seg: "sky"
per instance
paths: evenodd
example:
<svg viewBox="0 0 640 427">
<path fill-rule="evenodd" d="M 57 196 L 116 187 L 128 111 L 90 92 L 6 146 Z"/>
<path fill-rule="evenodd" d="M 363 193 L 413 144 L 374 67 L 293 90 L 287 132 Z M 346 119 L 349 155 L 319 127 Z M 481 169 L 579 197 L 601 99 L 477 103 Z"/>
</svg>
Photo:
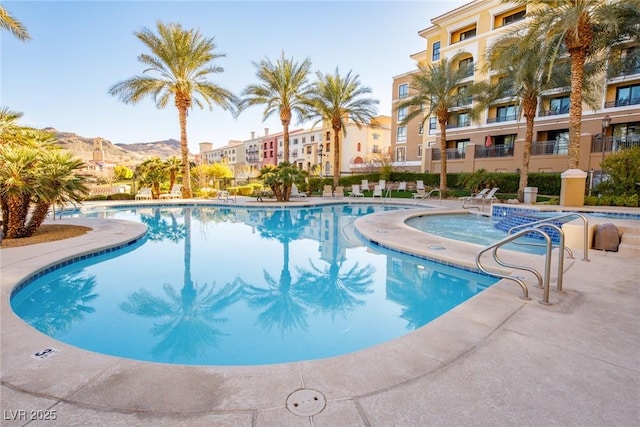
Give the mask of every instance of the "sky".
<svg viewBox="0 0 640 427">
<path fill-rule="evenodd" d="M 172 104 L 158 110 L 151 96 L 135 104 L 126 104 L 108 93 L 110 86 L 143 72 L 145 66 L 136 58 L 149 50 L 133 34 L 145 28 L 155 30 L 157 22 L 179 23 L 185 28 L 196 28 L 207 38 L 213 37 L 217 53 L 226 55 L 214 63 L 225 70 L 210 76 L 213 82 L 239 96 L 247 85 L 257 83 L 255 63 L 267 58 L 275 62 L 282 54 L 298 62 L 308 58 L 312 63 L 311 79 L 315 79 L 315 72 L 332 73 L 337 69 L 343 75 L 350 71 L 358 75 L 361 83 L 372 89 L 371 97 L 379 100 L 378 114 L 391 115 L 392 77 L 414 70 L 416 65 L 409 55 L 426 49 L 425 41 L 417 32 L 431 25 L 431 19 L 469 2 L 469 0 L 375 1 L 344 0 L 340 1 L 225 1 L 211 0 L 189 1 L 4 1 L 1 5 L 25 25 L 32 38 L 25 44 L 4 30 L 0 35 L 0 105 L 24 114 L 20 124 L 37 128 L 49 127 L 90 138 L 101 137 L 115 143 L 151 142 L 180 137 L 177 108 Z M 214 104 L 213 110 L 194 108 L 188 112 L 187 131 L 190 152 L 197 153 L 199 142 L 211 142 L 215 148 L 226 145 L 229 140 L 248 140 L 252 134 L 263 136 L 267 127 L 271 135 L 283 131 L 277 115 L 264 120 L 262 106 L 251 107 L 236 117 Z M 299 124 L 295 121 L 290 128 L 311 128 L 312 122 Z"/>
</svg>

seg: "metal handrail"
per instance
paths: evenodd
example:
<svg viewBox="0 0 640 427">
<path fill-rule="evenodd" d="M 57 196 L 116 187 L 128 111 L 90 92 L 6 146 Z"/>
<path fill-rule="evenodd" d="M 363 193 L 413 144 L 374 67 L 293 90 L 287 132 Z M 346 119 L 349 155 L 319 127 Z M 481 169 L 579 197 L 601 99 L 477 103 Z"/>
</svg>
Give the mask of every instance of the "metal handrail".
<svg viewBox="0 0 640 427">
<path fill-rule="evenodd" d="M 553 217 L 515 226 L 509 229 L 508 234 L 510 234 L 514 231 L 526 227 L 530 227 L 534 225 L 543 224 L 556 220 L 572 216 L 576 216 L 580 217 L 583 221 L 584 225 L 583 242 L 583 261 L 589 262 L 588 255 L 589 246 L 588 231 L 588 220 L 586 216 L 578 213 L 568 213 L 566 214 L 560 215 Z"/>
<path fill-rule="evenodd" d="M 523 292 L 521 299 L 529 300 L 528 289 L 525 282 L 521 279 L 494 272 L 489 271 L 482 266 L 481 259 L 482 255 L 489 250 L 493 249 L 492 255 L 495 262 L 504 267 L 513 268 L 530 272 L 536 276 L 538 280 L 538 286 L 543 288 L 543 298 L 539 303 L 549 305 L 549 289 L 551 258 L 552 244 L 550 236 L 542 230 L 535 228 L 522 230 L 480 250 L 476 256 L 476 265 L 480 271 L 490 275 L 514 281 L 519 284 Z M 545 268 L 544 279 L 538 271 L 531 267 L 507 263 L 498 257 L 497 250 L 504 245 L 525 235 L 532 232 L 541 234 L 546 241 Z M 559 272 L 559 277 L 562 273 L 563 272 Z"/>
<path fill-rule="evenodd" d="M 439 196 L 439 201 L 441 205 L 442 195 L 441 190 L 438 188 L 433 188 L 428 192 L 421 196 L 422 197 L 415 198 L 416 200 L 415 204 L 417 205 L 418 201 L 418 200 L 422 200 L 429 199 L 432 193 L 437 192 L 438 192 Z"/>
<path fill-rule="evenodd" d="M 68 201 L 74 207 L 72 208 L 65 208 L 64 204 L 60 203 L 60 208 L 57 213 L 58 213 L 58 219 L 61 219 L 63 214 L 68 213 L 70 213 L 78 211 L 79 209 L 75 202 L 72 200 Z M 55 203 L 51 205 L 53 219 L 55 220 L 56 216 L 56 205 Z"/>
</svg>

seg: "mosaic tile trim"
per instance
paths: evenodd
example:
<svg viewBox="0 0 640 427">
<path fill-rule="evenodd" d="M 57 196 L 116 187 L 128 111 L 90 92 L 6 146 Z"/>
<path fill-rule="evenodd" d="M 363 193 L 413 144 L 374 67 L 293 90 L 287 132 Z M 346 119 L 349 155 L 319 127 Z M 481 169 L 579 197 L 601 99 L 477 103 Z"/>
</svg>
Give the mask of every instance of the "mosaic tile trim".
<svg viewBox="0 0 640 427">
<path fill-rule="evenodd" d="M 84 261 L 96 257 L 120 251 L 142 243 L 146 240 L 146 235 L 119 245 L 93 252 L 80 255 L 66 259 L 50 265 L 32 274 L 18 283 L 13 289 L 11 293 L 10 298 L 14 297 L 19 292 L 30 284 L 44 276 L 64 267 L 68 266 L 77 262 Z"/>
</svg>

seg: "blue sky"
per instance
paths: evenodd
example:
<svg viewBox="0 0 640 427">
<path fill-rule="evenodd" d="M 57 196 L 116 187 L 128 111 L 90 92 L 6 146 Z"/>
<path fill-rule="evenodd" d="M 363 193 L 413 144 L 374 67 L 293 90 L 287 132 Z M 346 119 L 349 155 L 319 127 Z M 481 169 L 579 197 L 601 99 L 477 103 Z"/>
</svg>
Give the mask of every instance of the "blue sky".
<svg viewBox="0 0 640 427">
<path fill-rule="evenodd" d="M 359 75 L 361 83 L 372 88 L 372 96 L 380 101 L 378 113 L 391 115 L 392 77 L 413 70 L 415 65 L 408 55 L 425 49 L 424 40 L 417 35 L 418 31 L 431 25 L 430 19 L 468 2 L 451 0 L 394 1 L 204 1 L 3 1 L 2 5 L 26 26 L 33 39 L 24 44 L 6 32 L 1 33 L 0 105 L 24 113 L 22 124 L 39 128 L 50 127 L 88 137 L 102 137 L 114 143 L 148 142 L 179 137 L 177 110 L 172 105 L 160 111 L 150 97 L 134 105 L 125 104 L 108 94 L 109 86 L 144 71 L 136 56 L 149 51 L 133 34 L 145 27 L 154 29 L 157 21 L 181 23 L 184 28 L 197 28 L 205 37 L 214 37 L 218 52 L 226 55 L 217 62 L 225 71 L 211 76 L 214 82 L 239 95 L 246 85 L 256 82 L 254 64 L 265 57 L 274 60 L 283 52 L 298 61 L 310 58 L 313 71 L 333 72 L 337 66 L 343 75 L 350 70 Z M 227 112 L 215 106 L 213 111 L 196 109 L 190 111 L 187 124 L 190 151 L 197 152 L 199 142 L 211 142 L 216 146 L 222 146 L 232 139 L 245 140 L 250 138 L 251 130 L 262 136 L 267 126 L 270 133 L 282 132 L 282 127 L 275 115 L 263 123 L 263 107 L 251 107 L 235 119 Z M 309 128 L 311 122 L 298 126 Z"/>
</svg>

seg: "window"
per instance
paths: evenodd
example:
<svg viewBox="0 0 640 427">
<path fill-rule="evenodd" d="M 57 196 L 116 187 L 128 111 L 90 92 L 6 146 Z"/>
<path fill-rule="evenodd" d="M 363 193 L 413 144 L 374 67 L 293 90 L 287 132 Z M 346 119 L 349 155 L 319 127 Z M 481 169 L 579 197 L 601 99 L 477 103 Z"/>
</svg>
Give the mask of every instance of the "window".
<svg viewBox="0 0 640 427">
<path fill-rule="evenodd" d="M 372 134 L 373 140 L 378 140 L 380 136 L 378 133 L 374 133 L 373 136 Z"/>
<path fill-rule="evenodd" d="M 405 156 L 406 151 L 406 147 L 397 147 L 396 150 L 396 161 L 399 162 L 404 162 L 406 159 L 406 154 Z"/>
<path fill-rule="evenodd" d="M 397 121 L 400 122 L 401 122 L 406 118 L 407 114 L 408 107 L 402 107 L 397 110 Z"/>
<path fill-rule="evenodd" d="M 327 131 L 326 134 L 326 140 L 329 141 L 331 136 L 330 131 Z"/>
<path fill-rule="evenodd" d="M 302 137 L 301 142 L 303 144 L 307 143 L 306 142 L 306 137 Z"/>
<path fill-rule="evenodd" d="M 293 140 L 293 145 L 297 145 L 298 144 L 298 140 L 299 139 L 295 138 Z"/>
<path fill-rule="evenodd" d="M 418 126 L 418 134 L 421 135 L 424 133 L 424 123 L 422 122 L 420 122 Z"/>
<path fill-rule="evenodd" d="M 406 83 L 402 84 L 401 83 L 398 87 L 398 98 L 401 99 L 406 98 L 408 95 L 408 84 Z"/>
<path fill-rule="evenodd" d="M 469 113 L 464 112 L 466 113 L 460 113 L 457 118 L 457 123 L 458 127 L 470 126 L 470 118 Z"/>
<path fill-rule="evenodd" d="M 417 156 L 419 157 L 422 157 L 423 153 L 423 145 L 421 144 L 417 146 L 418 150 Z"/>
<path fill-rule="evenodd" d="M 313 135 L 311 136 L 310 137 L 310 142 L 315 142 L 315 136 Z"/>
<path fill-rule="evenodd" d="M 326 147 L 325 152 L 328 153 L 330 152 L 330 143 L 326 143 L 325 146 Z"/>
<path fill-rule="evenodd" d="M 508 106 L 502 106 L 497 108 L 497 117 L 496 121 L 499 122 L 509 121 L 516 120 L 517 111 L 517 107 L 514 105 L 510 105 Z"/>
<path fill-rule="evenodd" d="M 620 106 L 633 105 L 640 104 L 640 85 L 632 85 L 634 86 L 618 87 L 616 94 L 616 106 Z"/>
<path fill-rule="evenodd" d="M 440 43 L 439 41 L 433 43 L 432 52 L 432 61 L 436 61 L 439 60 L 440 56 Z"/>
<path fill-rule="evenodd" d="M 401 126 L 397 128 L 397 133 L 396 142 L 406 142 L 406 126 Z"/>
<path fill-rule="evenodd" d="M 554 98 L 550 100 L 550 115 L 561 114 L 568 113 L 569 110 L 570 100 L 569 96 L 563 96 L 561 97 Z"/>
<path fill-rule="evenodd" d="M 472 103 L 472 97 L 468 95 L 466 95 L 467 87 L 468 86 L 462 86 L 458 87 L 458 92 L 459 98 L 458 96 L 457 106 L 464 106 L 471 105 Z"/>
<path fill-rule="evenodd" d="M 460 60 L 459 63 L 459 67 L 457 67 L 461 70 L 465 70 L 466 71 L 464 75 L 464 77 L 468 77 L 473 76 L 474 70 L 474 65 L 473 58 L 465 58 L 467 59 Z"/>
<path fill-rule="evenodd" d="M 357 152 L 360 152 L 361 150 L 361 144 L 359 141 L 357 144 Z"/>
<path fill-rule="evenodd" d="M 429 120 L 429 133 L 434 133 L 437 127 L 437 118 L 435 117 L 430 117 Z"/>
<path fill-rule="evenodd" d="M 472 38 L 476 36 L 476 29 L 475 27 L 473 28 L 468 30 L 461 33 L 460 34 L 460 41 L 466 40 Z"/>
<path fill-rule="evenodd" d="M 525 19 L 526 14 L 526 10 L 522 10 L 520 11 L 515 13 L 504 17 L 502 22 L 502 26 L 508 25 L 522 20 Z"/>
<path fill-rule="evenodd" d="M 307 151 L 306 149 L 306 154 L 312 154 L 312 145 L 311 147 L 310 145 L 306 147 Z"/>
</svg>

